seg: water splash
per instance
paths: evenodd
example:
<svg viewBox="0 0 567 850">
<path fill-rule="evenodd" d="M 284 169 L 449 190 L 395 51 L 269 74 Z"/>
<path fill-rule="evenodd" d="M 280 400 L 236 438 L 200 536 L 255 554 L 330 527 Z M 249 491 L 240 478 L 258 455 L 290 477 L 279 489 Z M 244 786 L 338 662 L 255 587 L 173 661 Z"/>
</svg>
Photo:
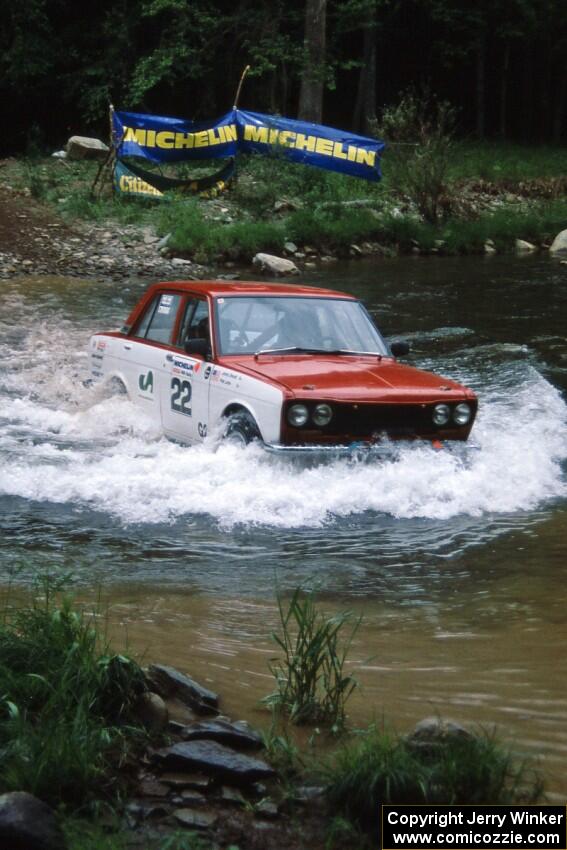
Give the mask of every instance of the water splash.
<svg viewBox="0 0 567 850">
<path fill-rule="evenodd" d="M 222 527 L 263 525 L 282 528 L 321 527 L 335 520 L 372 512 L 398 518 L 450 519 L 459 515 L 474 516 L 532 510 L 548 500 L 567 495 L 561 464 L 567 457 L 566 407 L 558 392 L 527 363 L 515 363 L 495 371 L 485 362 L 484 376 L 478 372 L 479 363 L 467 363 L 468 371 L 476 372 L 476 384 L 484 384 L 480 415 L 473 434 L 480 448 L 466 464 L 458 457 L 420 445 L 405 445 L 390 459 L 374 463 L 355 463 L 344 460 L 304 468 L 267 456 L 257 445 L 244 449 L 212 442 L 189 448 L 166 441 L 144 413 L 125 398 L 103 398 L 98 390 L 87 392 L 75 378 L 78 366 L 68 360 L 48 378 L 46 367 L 38 394 L 38 364 L 34 360 L 27 373 L 31 385 L 23 386 L 21 371 L 17 380 L 24 391 L 17 399 L 10 393 L 4 396 L 0 420 L 0 494 L 40 501 L 71 504 L 106 512 L 124 523 L 161 523 L 192 515 L 208 516 Z"/>
</svg>

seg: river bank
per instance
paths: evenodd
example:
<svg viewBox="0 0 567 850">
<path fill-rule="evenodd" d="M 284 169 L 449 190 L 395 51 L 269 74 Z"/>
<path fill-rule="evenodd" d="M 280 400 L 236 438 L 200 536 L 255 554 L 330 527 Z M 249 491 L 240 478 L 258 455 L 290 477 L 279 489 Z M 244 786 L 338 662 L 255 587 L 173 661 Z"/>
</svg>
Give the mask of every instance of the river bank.
<svg viewBox="0 0 567 850">
<path fill-rule="evenodd" d="M 319 713 L 335 696 L 324 671 L 324 658 L 348 651 L 348 634 L 316 604 L 312 593 L 297 589 L 290 599 L 279 597 L 281 635 L 291 639 L 292 657 L 279 652 L 281 664 L 302 674 L 293 690 L 293 707 L 304 706 L 302 745 L 285 701 L 276 709 L 271 695 L 272 723 L 262 735 L 242 719 L 235 722 L 223 714 L 224 698 L 186 673 L 166 663 L 152 663 L 143 668 L 133 655 L 116 651 L 106 637 L 107 618 L 100 604 L 79 604 L 64 590 L 68 580 L 55 572 L 37 579 L 30 591 L 7 591 L 0 612 L 0 683 L 3 695 L 0 717 L 3 769 L 0 785 L 0 839 L 30 850 L 123 850 L 127 848 L 259 850 L 268 845 L 276 850 L 370 848 L 377 846 L 380 803 L 527 803 L 540 799 L 543 787 L 539 773 L 489 733 L 437 717 L 424 719 L 404 736 L 389 730 L 387 720 L 360 729 L 345 726 L 344 701 L 338 713 Z M 271 667 L 273 688 L 287 694 L 287 684 L 278 679 Z M 313 630 L 302 636 L 301 623 L 311 612 Z M 286 629 L 293 607 L 298 633 Z M 313 667 L 313 647 L 317 646 L 323 660 Z M 349 631 L 354 622 L 345 611 L 342 621 Z M 313 687 L 303 687 L 314 676 Z"/>
<path fill-rule="evenodd" d="M 217 197 L 183 197 L 157 202 L 115 197 L 107 180 L 95 199 L 90 192 L 99 163 L 49 158 L 0 161 L 0 278 L 27 274 L 61 274 L 81 276 L 145 276 L 162 279 L 245 275 L 258 251 L 271 253 L 291 259 L 301 274 L 347 257 L 390 257 L 398 254 L 442 255 L 546 252 L 556 234 L 567 226 L 567 180 L 561 170 L 567 161 L 563 151 L 514 154 L 493 148 L 493 162 L 461 149 L 444 194 L 438 198 L 439 218 L 435 221 L 425 221 L 415 200 L 396 190 L 395 173 L 389 173 L 386 158 L 384 182 L 371 184 L 282 162 L 279 158 L 247 159 L 239 166 L 238 179 L 232 188 Z"/>
</svg>

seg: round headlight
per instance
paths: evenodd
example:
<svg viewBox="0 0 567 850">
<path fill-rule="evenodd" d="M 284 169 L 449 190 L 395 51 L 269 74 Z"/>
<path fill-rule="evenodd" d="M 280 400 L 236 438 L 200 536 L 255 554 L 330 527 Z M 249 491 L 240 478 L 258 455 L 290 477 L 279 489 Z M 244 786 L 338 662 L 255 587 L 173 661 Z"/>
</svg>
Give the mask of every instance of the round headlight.
<svg viewBox="0 0 567 850">
<path fill-rule="evenodd" d="M 326 426 L 330 422 L 332 418 L 333 414 L 332 408 L 327 404 L 318 404 L 315 408 L 312 417 L 315 424 L 320 427 Z"/>
<path fill-rule="evenodd" d="M 453 412 L 453 418 L 456 424 L 461 426 L 465 425 L 470 421 L 471 415 L 471 409 L 469 405 L 465 403 L 460 403 L 462 404 L 457 405 Z"/>
<path fill-rule="evenodd" d="M 447 424 L 450 418 L 451 411 L 447 404 L 437 404 L 433 410 L 433 422 L 439 426 Z"/>
<path fill-rule="evenodd" d="M 287 415 L 288 423 L 294 427 L 301 427 L 305 425 L 309 417 L 309 413 L 307 407 L 302 404 L 294 404 L 289 409 Z"/>
</svg>

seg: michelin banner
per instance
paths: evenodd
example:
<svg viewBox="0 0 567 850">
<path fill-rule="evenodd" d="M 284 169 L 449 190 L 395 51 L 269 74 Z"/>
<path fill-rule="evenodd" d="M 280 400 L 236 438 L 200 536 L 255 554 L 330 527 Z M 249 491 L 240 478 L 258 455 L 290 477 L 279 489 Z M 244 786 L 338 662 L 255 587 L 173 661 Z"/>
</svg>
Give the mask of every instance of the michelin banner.
<svg viewBox="0 0 567 850">
<path fill-rule="evenodd" d="M 252 152 L 267 155 L 278 155 L 287 160 L 373 181 L 380 180 L 380 155 L 385 145 L 381 141 L 345 132 L 321 125 L 234 109 L 214 122 L 195 122 L 174 118 L 118 111 L 113 113 L 114 142 L 118 159 L 128 156 L 141 157 L 157 163 L 171 163 L 184 161 L 234 157 L 240 152 Z"/>
</svg>

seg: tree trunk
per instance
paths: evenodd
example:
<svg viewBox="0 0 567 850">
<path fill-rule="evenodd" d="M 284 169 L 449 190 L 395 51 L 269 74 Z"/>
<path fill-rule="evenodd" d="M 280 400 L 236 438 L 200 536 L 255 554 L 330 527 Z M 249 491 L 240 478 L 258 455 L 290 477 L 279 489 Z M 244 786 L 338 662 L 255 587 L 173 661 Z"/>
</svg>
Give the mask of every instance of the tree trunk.
<svg viewBox="0 0 567 850">
<path fill-rule="evenodd" d="M 367 68 L 364 103 L 363 132 L 370 133 L 376 123 L 377 118 L 376 113 L 376 60 L 377 56 L 376 43 L 376 31 L 370 27 L 365 36 L 365 60 L 367 63 Z"/>
<path fill-rule="evenodd" d="M 376 119 L 376 30 L 370 21 L 364 28 L 363 39 L 363 64 L 360 70 L 355 107 L 353 115 L 353 126 L 356 131 L 369 134 Z"/>
<path fill-rule="evenodd" d="M 567 97 L 567 72 L 563 71 L 562 77 L 558 80 L 557 87 L 553 120 L 552 137 L 553 143 L 559 145 L 561 142 L 565 112 L 565 108 Z"/>
<path fill-rule="evenodd" d="M 484 37 L 478 41 L 476 56 L 476 133 L 479 139 L 483 139 L 485 134 L 485 46 Z"/>
<path fill-rule="evenodd" d="M 323 97 L 325 77 L 326 17 L 327 0 L 306 0 L 305 15 L 304 48 L 304 70 L 301 82 L 298 117 L 302 120 L 318 123 L 322 122 Z"/>
<path fill-rule="evenodd" d="M 525 142 L 531 142 L 533 138 L 534 100 L 534 68 L 532 48 L 528 43 L 524 57 L 524 83 L 523 87 L 524 121 L 525 122 L 522 135 Z"/>
<path fill-rule="evenodd" d="M 500 95 L 500 109 L 499 134 L 502 139 L 506 139 L 507 127 L 507 99 L 510 59 L 510 44 L 506 43 L 504 47 L 501 82 Z"/>
</svg>

